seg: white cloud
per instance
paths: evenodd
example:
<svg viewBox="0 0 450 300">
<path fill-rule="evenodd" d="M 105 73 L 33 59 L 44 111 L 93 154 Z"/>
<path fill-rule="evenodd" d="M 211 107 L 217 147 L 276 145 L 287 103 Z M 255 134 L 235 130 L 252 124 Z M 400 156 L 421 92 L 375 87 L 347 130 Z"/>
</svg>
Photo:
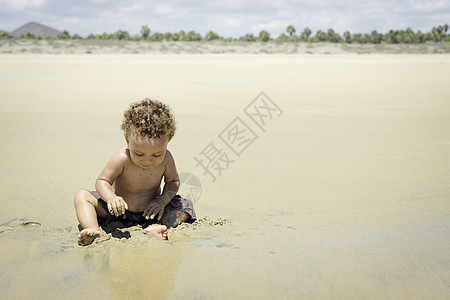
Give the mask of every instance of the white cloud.
<svg viewBox="0 0 450 300">
<path fill-rule="evenodd" d="M 235 27 L 237 27 L 241 25 L 241 21 L 237 18 L 233 17 L 229 18 L 226 18 L 225 23 L 226 26 Z"/>
<path fill-rule="evenodd" d="M 123 7 L 122 10 L 123 12 L 127 14 L 137 12 L 143 9 L 144 9 L 143 5 L 139 3 L 131 3 L 128 5 Z"/>
<path fill-rule="evenodd" d="M 47 2 L 47 0 L 0 0 L 0 4 L 4 4 L 5 5 L 9 8 L 13 10 L 19 10 L 33 8 L 38 8 L 44 6 Z"/>
<path fill-rule="evenodd" d="M 429 12 L 438 11 L 446 7 L 446 5 L 448 9 L 448 3 L 445 2 L 447 1 L 419 1 L 415 0 L 417 1 L 410 1 L 412 2 L 410 7 L 414 10 L 420 12 Z"/>
<path fill-rule="evenodd" d="M 156 3 L 153 11 L 158 15 L 165 15 L 173 13 L 171 6 L 166 3 Z"/>
<path fill-rule="evenodd" d="M 259 34 L 260 30 L 265 30 L 269 32 L 275 32 L 279 33 L 284 32 L 286 28 L 289 24 L 286 25 L 286 22 L 282 20 L 277 20 L 273 21 L 256 24 L 253 26 L 251 32 Z"/>
</svg>

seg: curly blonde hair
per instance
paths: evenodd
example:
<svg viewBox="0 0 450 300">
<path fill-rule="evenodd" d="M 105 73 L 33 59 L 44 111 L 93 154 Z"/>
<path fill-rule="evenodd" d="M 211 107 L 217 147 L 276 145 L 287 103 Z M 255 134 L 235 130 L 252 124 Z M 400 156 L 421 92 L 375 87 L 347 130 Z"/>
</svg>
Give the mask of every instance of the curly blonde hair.
<svg viewBox="0 0 450 300">
<path fill-rule="evenodd" d="M 167 134 L 170 141 L 175 133 L 176 129 L 174 117 L 169 106 L 157 100 L 153 100 L 146 98 L 140 101 L 130 104 L 130 107 L 124 112 L 124 116 L 121 128 L 124 132 L 126 134 L 136 131 L 139 136 L 150 138 L 159 138 L 162 136 Z"/>
</svg>

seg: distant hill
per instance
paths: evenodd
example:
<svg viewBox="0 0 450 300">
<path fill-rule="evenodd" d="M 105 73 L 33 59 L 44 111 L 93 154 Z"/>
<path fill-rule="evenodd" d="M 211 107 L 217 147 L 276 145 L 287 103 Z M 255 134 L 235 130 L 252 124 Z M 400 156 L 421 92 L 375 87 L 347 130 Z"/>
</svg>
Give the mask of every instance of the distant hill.
<svg viewBox="0 0 450 300">
<path fill-rule="evenodd" d="M 23 34 L 32 33 L 35 37 L 40 36 L 44 38 L 49 37 L 54 38 L 62 32 L 60 31 L 55 29 L 39 23 L 35 22 L 30 22 L 11 32 L 11 34 L 12 34 L 18 37 L 19 37 Z"/>
</svg>

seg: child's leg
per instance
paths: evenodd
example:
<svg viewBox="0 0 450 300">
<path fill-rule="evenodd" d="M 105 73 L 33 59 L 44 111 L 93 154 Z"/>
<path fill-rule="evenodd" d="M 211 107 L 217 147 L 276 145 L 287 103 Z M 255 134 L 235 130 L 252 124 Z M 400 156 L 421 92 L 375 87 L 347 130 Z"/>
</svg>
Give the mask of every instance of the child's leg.
<svg viewBox="0 0 450 300">
<path fill-rule="evenodd" d="M 169 228 L 174 228 L 184 222 L 189 220 L 194 221 L 196 220 L 196 216 L 193 204 L 191 200 L 184 198 L 177 194 L 167 205 L 161 220 L 161 223 L 165 225 Z"/>
<path fill-rule="evenodd" d="M 102 208 L 98 201 L 89 191 L 85 190 L 80 190 L 76 195 L 74 199 L 74 203 L 77 217 L 80 224 L 83 229 L 78 236 L 78 243 L 81 245 L 88 245 L 92 243 L 94 239 L 100 236 L 101 232 L 98 224 L 97 217 L 98 216 L 106 218 L 108 215 L 106 211 Z"/>
<path fill-rule="evenodd" d="M 180 210 L 170 210 L 165 212 L 161 219 L 161 223 L 165 225 L 169 228 L 176 228 L 176 227 L 190 218 L 189 214 Z"/>
</svg>

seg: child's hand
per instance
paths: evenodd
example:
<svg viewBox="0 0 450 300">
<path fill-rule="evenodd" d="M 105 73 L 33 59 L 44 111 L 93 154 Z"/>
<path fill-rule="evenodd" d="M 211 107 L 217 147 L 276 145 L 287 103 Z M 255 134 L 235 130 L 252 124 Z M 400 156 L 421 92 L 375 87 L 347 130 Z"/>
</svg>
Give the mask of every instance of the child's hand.
<svg viewBox="0 0 450 300">
<path fill-rule="evenodd" d="M 147 219 L 154 219 L 157 215 L 157 220 L 159 221 L 164 213 L 164 209 L 166 204 L 164 202 L 161 198 L 157 197 L 157 198 L 151 201 L 150 202 L 147 207 L 144 211 L 143 216 Z"/>
<path fill-rule="evenodd" d="M 116 216 L 117 217 L 124 214 L 126 209 L 127 210 L 128 210 L 128 206 L 127 204 L 122 197 L 117 196 L 110 200 L 109 200 L 107 204 L 108 208 L 108 212 L 112 215 Z"/>
</svg>

